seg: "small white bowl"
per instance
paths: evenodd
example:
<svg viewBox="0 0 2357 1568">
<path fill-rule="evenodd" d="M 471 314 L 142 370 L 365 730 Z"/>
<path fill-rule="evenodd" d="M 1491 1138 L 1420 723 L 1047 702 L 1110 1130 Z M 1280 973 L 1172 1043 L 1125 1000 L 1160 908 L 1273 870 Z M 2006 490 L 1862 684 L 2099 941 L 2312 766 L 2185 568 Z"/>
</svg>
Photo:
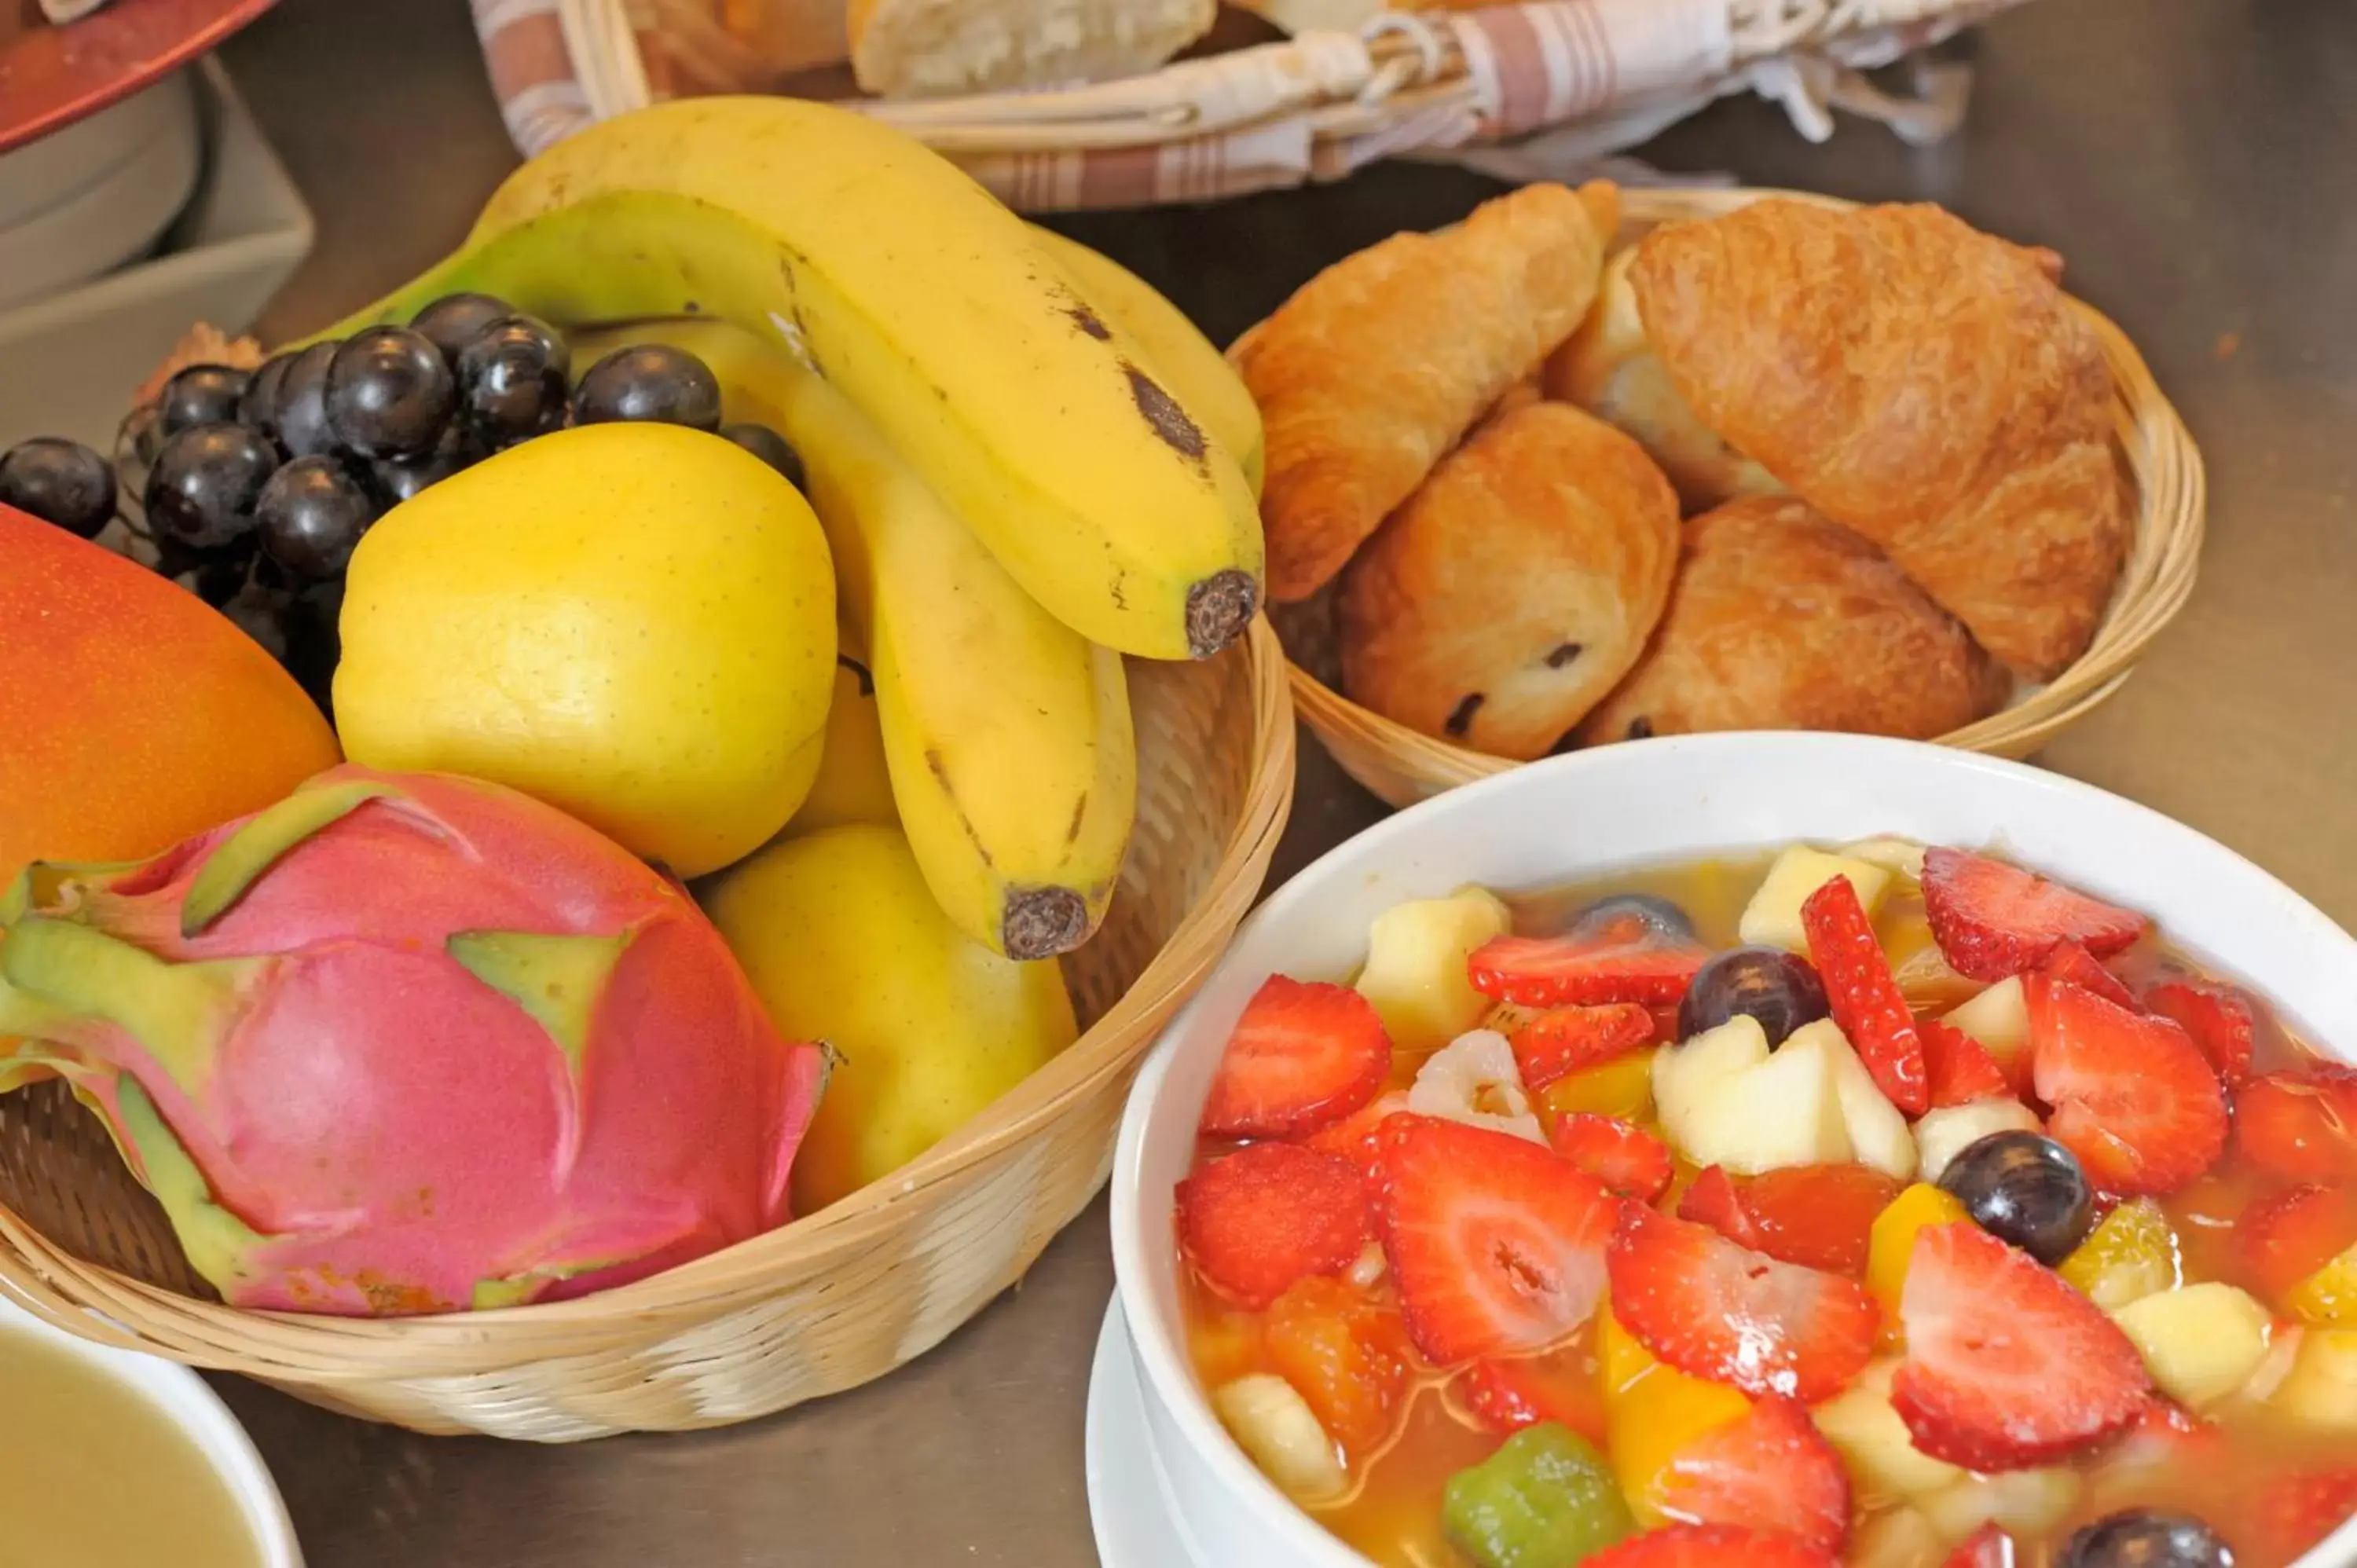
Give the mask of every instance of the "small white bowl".
<svg viewBox="0 0 2357 1568">
<path fill-rule="evenodd" d="M 188 1368 L 156 1357 L 102 1346 L 56 1329 L 0 1294 L 0 1370 L 5 1370 L 5 1337 L 23 1335 L 60 1351 L 136 1393 L 194 1443 L 231 1491 L 258 1554 L 259 1568 L 303 1568 L 302 1553 L 280 1494 L 265 1465 L 240 1423 L 209 1385 Z"/>
<path fill-rule="evenodd" d="M 1119 1305 L 1126 1316 L 1150 1442 L 1170 1510 L 1183 1520 L 1206 1568 L 1365 1568 L 1365 1561 L 1293 1506 L 1224 1434 L 1185 1354 L 1173 1234 L 1173 1188 L 1189 1166 L 1201 1103 L 1233 1019 L 1268 974 L 1340 979 L 1363 958 L 1369 922 L 1389 906 L 1476 883 L 1503 890 L 1543 888 L 1628 868 L 1810 840 L 1825 843 L 1890 832 L 1926 842 L 1998 847 L 2028 865 L 2158 918 L 2168 938 L 2198 958 L 2260 989 L 2309 1041 L 2357 1060 L 2357 941 L 2276 879 L 2222 845 L 2147 809 L 2050 772 L 1933 746 L 1846 736 L 1752 734 L 1674 737 L 1584 751 L 1514 770 L 1415 806 L 1347 842 L 1299 874 L 1243 923 L 1223 961 L 1150 1056 L 1129 1101 L 1113 1169 L 1112 1230 Z M 2295 1568 L 2357 1568 L 2357 1521 L 2351 1521 Z"/>
<path fill-rule="evenodd" d="M 202 148 L 194 100 L 186 74 L 173 75 L 111 113 L 147 103 L 154 94 L 163 118 L 155 134 L 127 150 L 123 157 L 50 202 L 0 227 L 0 308 L 43 298 L 103 274 L 148 252 L 166 232 L 197 188 L 202 166 Z M 44 144 L 38 143 L 8 156 L 13 160 L 44 153 Z"/>
</svg>

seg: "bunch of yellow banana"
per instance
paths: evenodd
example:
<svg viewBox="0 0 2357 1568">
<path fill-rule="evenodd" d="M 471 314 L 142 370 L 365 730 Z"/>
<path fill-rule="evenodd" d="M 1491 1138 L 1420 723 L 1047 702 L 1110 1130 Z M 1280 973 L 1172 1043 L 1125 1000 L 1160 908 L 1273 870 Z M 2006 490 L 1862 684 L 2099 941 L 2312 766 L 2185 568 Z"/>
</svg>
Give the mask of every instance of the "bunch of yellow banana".
<svg viewBox="0 0 2357 1568">
<path fill-rule="evenodd" d="M 858 114 L 789 99 L 700 99 L 640 112 L 587 130 L 525 166 L 495 194 L 460 252 L 332 332 L 395 318 L 454 291 L 489 293 L 566 331 L 579 367 L 612 348 L 660 340 L 693 351 L 720 380 L 726 418 L 769 424 L 795 446 L 835 564 L 847 668 L 839 675 L 819 782 L 789 834 L 851 822 L 899 822 L 932 899 L 958 929 L 1008 958 L 1031 961 L 1071 950 L 1093 931 L 1112 894 L 1135 811 L 1136 758 L 1122 657 L 1205 658 L 1240 636 L 1260 602 L 1260 425 L 1252 400 L 1217 351 L 1161 296 L 1105 258 L 1017 218 L 954 167 L 900 134 Z"/>
</svg>

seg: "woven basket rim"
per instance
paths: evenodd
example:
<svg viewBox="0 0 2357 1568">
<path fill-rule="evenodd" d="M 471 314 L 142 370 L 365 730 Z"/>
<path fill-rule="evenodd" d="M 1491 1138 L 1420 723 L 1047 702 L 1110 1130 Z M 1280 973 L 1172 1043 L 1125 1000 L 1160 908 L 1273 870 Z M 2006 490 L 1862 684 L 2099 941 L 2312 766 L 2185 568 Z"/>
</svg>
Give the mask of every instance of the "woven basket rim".
<svg viewBox="0 0 2357 1568">
<path fill-rule="evenodd" d="M 2136 486 L 2136 508 L 2131 550 L 2097 632 L 2081 657 L 2051 681 L 1979 721 L 1937 736 L 1930 744 L 2018 756 L 2045 743 L 2104 703 L 2123 685 L 2146 648 L 2174 618 L 2191 594 L 2206 528 L 2206 472 L 2194 438 L 2128 336 L 2104 315 L 2066 292 L 2070 305 L 2097 337 L 2115 386 L 2115 441 Z M 1287 670 L 1298 713 L 1345 769 L 1372 789 L 1347 752 L 1374 752 L 1394 769 L 1440 791 L 1524 765 L 1433 737 L 1355 703 L 1288 658 Z M 1867 204 L 1819 193 L 1772 187 L 1707 188 L 1631 188 L 1622 189 L 1623 227 L 1717 215 L 1759 200 L 1781 198 L 1847 211 Z M 1259 329 L 1257 324 L 1239 335 L 1231 355 Z"/>
<path fill-rule="evenodd" d="M 367 1318 L 246 1309 L 179 1294 L 81 1259 L 50 1242 L 0 1203 L 0 1295 L 81 1337 L 189 1362 L 325 1385 L 468 1375 L 662 1338 L 778 1294 L 845 1259 L 876 1249 L 927 1212 L 923 1200 L 990 1162 L 1135 1065 L 1160 1035 L 1162 1023 L 1214 962 L 1253 898 L 1290 811 L 1297 742 L 1281 647 L 1265 618 L 1256 618 L 1239 647 L 1247 667 L 1252 722 L 1244 797 L 1218 862 L 1192 907 L 1123 995 L 1069 1047 L 975 1119 L 899 1172 L 805 1218 L 639 1281 L 567 1301 L 404 1317 Z"/>
</svg>

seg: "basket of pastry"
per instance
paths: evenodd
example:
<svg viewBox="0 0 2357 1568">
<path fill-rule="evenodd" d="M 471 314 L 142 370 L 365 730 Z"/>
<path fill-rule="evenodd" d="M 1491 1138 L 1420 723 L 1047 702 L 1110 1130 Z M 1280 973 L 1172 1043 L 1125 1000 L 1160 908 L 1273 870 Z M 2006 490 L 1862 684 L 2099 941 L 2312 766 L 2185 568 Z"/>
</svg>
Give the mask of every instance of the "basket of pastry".
<svg viewBox="0 0 2357 1568">
<path fill-rule="evenodd" d="M 1514 143 L 1513 157 L 1547 169 L 1574 166 L 1644 139 L 1723 94 L 1752 90 L 1779 102 L 1812 141 L 1833 134 L 1835 109 L 1882 122 L 1913 143 L 1938 140 L 1962 120 L 1968 68 L 1925 52 L 1958 29 L 2021 0 L 472 0 L 490 75 L 514 139 L 530 155 L 594 123 L 667 98 L 779 92 L 843 102 L 899 126 L 959 164 L 1011 206 L 1032 211 L 1178 203 L 1340 178 L 1381 158 L 1493 158 L 1495 143 Z M 1914 66 L 1905 91 L 1867 72 L 1904 59 Z"/>
<path fill-rule="evenodd" d="M 2189 433 L 2120 329 L 2061 288 L 2061 258 L 1985 234 L 1932 205 L 1867 207 L 1776 191 L 1614 189 L 1523 187 L 1439 234 L 1401 234 L 1326 269 L 1231 349 L 1265 418 L 1269 585 L 1300 714 L 1348 772 L 1385 800 L 1401 805 L 1557 750 L 1692 731 L 1799 728 L 1889 734 L 2021 757 L 2111 695 L 2190 592 L 2203 527 L 2203 468 Z"/>
</svg>

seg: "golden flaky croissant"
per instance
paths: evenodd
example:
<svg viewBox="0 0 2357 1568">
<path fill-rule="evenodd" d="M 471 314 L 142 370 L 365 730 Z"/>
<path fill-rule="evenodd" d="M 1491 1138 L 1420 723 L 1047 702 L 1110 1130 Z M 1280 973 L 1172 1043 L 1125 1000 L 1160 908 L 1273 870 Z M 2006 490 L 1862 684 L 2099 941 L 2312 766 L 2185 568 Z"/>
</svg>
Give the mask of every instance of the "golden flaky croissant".
<svg viewBox="0 0 2357 1568">
<path fill-rule="evenodd" d="M 2111 383 L 2096 337 L 2059 289 L 2057 258 L 1981 233 L 1935 206 L 1888 206 L 1843 210 L 1777 198 L 1718 218 L 1663 227 L 1640 243 L 1629 277 L 1647 336 L 1679 394 L 1706 425 L 1824 515 L 1870 539 L 1997 657 L 2035 680 L 2052 677 L 2085 650 L 2124 562 L 2131 520 L 2111 444 Z"/>
<path fill-rule="evenodd" d="M 1677 500 L 1666 479 L 1633 439 L 1566 403 L 1530 401 L 1487 419 L 1361 549 L 1342 575 L 1338 623 L 1345 685 L 1351 698 L 1415 729 L 1495 755 L 1526 760 L 1545 755 L 1635 663 L 1667 600 L 1680 549 Z"/>
<path fill-rule="evenodd" d="M 1741 499 L 1687 521 L 1677 579 L 1665 614 L 1632 672 L 1580 724 L 1576 739 L 1583 745 L 1661 735 L 1738 729 L 1812 729 L 1931 738 L 1985 716 L 2002 703 L 2010 682 L 1967 632 L 1871 543 L 1787 497 Z"/>
<path fill-rule="evenodd" d="M 1237 363 L 1264 415 L 1268 470 L 1261 509 L 1267 534 L 1269 595 L 1280 603 L 1304 599 L 1332 577 L 1480 416 L 1573 331 L 1591 304 L 1619 208 L 1617 188 L 1600 182 L 1574 192 L 1558 185 L 1532 185 L 1484 204 L 1458 227 L 1439 234 L 1399 234 L 1332 265 L 1306 285 L 1237 349 Z"/>
</svg>

